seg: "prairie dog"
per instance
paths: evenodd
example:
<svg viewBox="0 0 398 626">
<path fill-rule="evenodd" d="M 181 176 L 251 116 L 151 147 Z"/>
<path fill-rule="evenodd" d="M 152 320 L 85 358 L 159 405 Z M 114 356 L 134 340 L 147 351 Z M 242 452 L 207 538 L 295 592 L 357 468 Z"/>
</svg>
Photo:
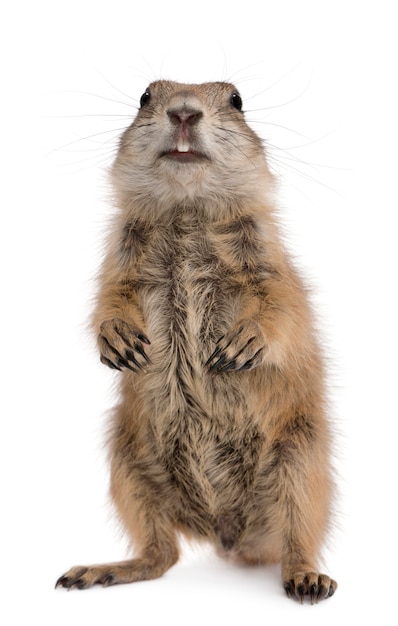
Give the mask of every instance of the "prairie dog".
<svg viewBox="0 0 398 626">
<path fill-rule="evenodd" d="M 119 371 L 120 402 L 114 410 L 109 442 L 112 499 L 136 553 L 134 558 L 119 563 L 74 567 L 58 579 L 57 586 L 84 589 L 98 583 L 104 586 L 158 578 L 179 560 L 179 535 L 210 541 L 221 554 L 252 564 L 281 563 L 282 583 L 288 596 L 313 601 L 331 596 L 338 584 L 320 571 L 318 562 L 323 540 L 329 527 L 330 505 L 333 493 L 329 428 L 326 414 L 323 365 L 305 289 L 282 244 L 273 210 L 273 182 L 261 140 L 245 122 L 241 96 L 234 85 L 222 82 L 193 85 L 160 80 L 151 84 L 142 96 L 137 117 L 122 136 L 111 174 L 117 211 L 101 271 L 93 324 L 102 363 Z"/>
</svg>

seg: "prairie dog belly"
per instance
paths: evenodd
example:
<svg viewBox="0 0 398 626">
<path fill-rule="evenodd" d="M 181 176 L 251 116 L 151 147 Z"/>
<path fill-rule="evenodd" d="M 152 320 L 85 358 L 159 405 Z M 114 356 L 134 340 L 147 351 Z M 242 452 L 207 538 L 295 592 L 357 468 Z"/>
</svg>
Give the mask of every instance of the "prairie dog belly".
<svg viewBox="0 0 398 626">
<path fill-rule="evenodd" d="M 150 356 L 152 363 L 140 385 L 139 391 L 145 394 L 151 430 L 158 457 L 175 480 L 182 498 L 189 500 L 189 519 L 185 516 L 184 522 L 201 534 L 212 533 L 220 518 L 242 509 L 248 486 L 253 480 L 262 441 L 255 424 L 254 411 L 244 382 L 245 374 L 235 374 L 235 382 L 230 375 L 211 375 L 205 365 L 219 338 L 232 326 L 238 314 L 242 287 L 233 274 L 224 267 L 215 250 L 205 243 L 205 229 L 184 230 L 184 237 L 176 237 L 176 231 L 182 232 L 181 223 L 168 228 L 161 246 L 158 237 L 140 267 L 141 303 L 148 335 L 151 339 Z"/>
</svg>

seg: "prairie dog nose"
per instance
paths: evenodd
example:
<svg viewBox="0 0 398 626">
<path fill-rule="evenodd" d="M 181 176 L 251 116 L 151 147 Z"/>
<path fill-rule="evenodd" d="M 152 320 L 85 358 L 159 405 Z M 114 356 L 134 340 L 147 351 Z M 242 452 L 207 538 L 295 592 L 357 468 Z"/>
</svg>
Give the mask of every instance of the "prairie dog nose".
<svg viewBox="0 0 398 626">
<path fill-rule="evenodd" d="M 204 114 L 199 110 L 185 107 L 175 108 L 167 110 L 167 114 L 171 122 L 175 125 L 193 125 L 197 123 Z"/>
</svg>

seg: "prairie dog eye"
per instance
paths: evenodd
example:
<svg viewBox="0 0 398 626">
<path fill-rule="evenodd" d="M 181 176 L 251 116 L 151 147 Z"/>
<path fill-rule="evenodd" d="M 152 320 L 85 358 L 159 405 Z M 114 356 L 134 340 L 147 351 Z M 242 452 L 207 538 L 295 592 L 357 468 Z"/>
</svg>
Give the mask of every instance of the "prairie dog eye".
<svg viewBox="0 0 398 626">
<path fill-rule="evenodd" d="M 140 106 L 141 108 L 148 104 L 150 102 L 151 96 L 149 89 L 146 89 L 146 90 L 140 99 Z"/>
<path fill-rule="evenodd" d="M 240 111 L 242 110 L 243 103 L 240 95 L 238 92 L 234 91 L 232 94 L 230 101 L 233 107 Z"/>
</svg>

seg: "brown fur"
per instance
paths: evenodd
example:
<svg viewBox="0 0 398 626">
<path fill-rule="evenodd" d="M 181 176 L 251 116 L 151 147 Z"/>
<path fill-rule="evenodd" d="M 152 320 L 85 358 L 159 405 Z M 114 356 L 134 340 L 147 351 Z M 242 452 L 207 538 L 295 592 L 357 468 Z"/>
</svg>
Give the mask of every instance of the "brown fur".
<svg viewBox="0 0 398 626">
<path fill-rule="evenodd" d="M 328 523 L 332 485 L 329 458 L 329 437 L 324 398 L 324 374 L 305 289 L 282 245 L 272 208 L 272 181 L 261 142 L 245 122 L 235 87 L 224 82 L 190 86 L 160 80 L 151 85 L 134 122 L 124 133 L 112 172 L 117 211 L 102 271 L 93 323 L 103 363 L 120 370 L 120 402 L 114 412 L 110 441 L 111 491 L 115 506 L 139 556 L 122 563 L 73 568 L 58 580 L 59 586 L 81 588 L 150 579 L 161 575 L 178 560 L 178 534 L 209 540 L 223 553 L 250 563 L 281 563 L 283 583 L 288 595 L 316 599 L 332 595 L 337 583 L 318 571 L 319 554 Z"/>
</svg>

